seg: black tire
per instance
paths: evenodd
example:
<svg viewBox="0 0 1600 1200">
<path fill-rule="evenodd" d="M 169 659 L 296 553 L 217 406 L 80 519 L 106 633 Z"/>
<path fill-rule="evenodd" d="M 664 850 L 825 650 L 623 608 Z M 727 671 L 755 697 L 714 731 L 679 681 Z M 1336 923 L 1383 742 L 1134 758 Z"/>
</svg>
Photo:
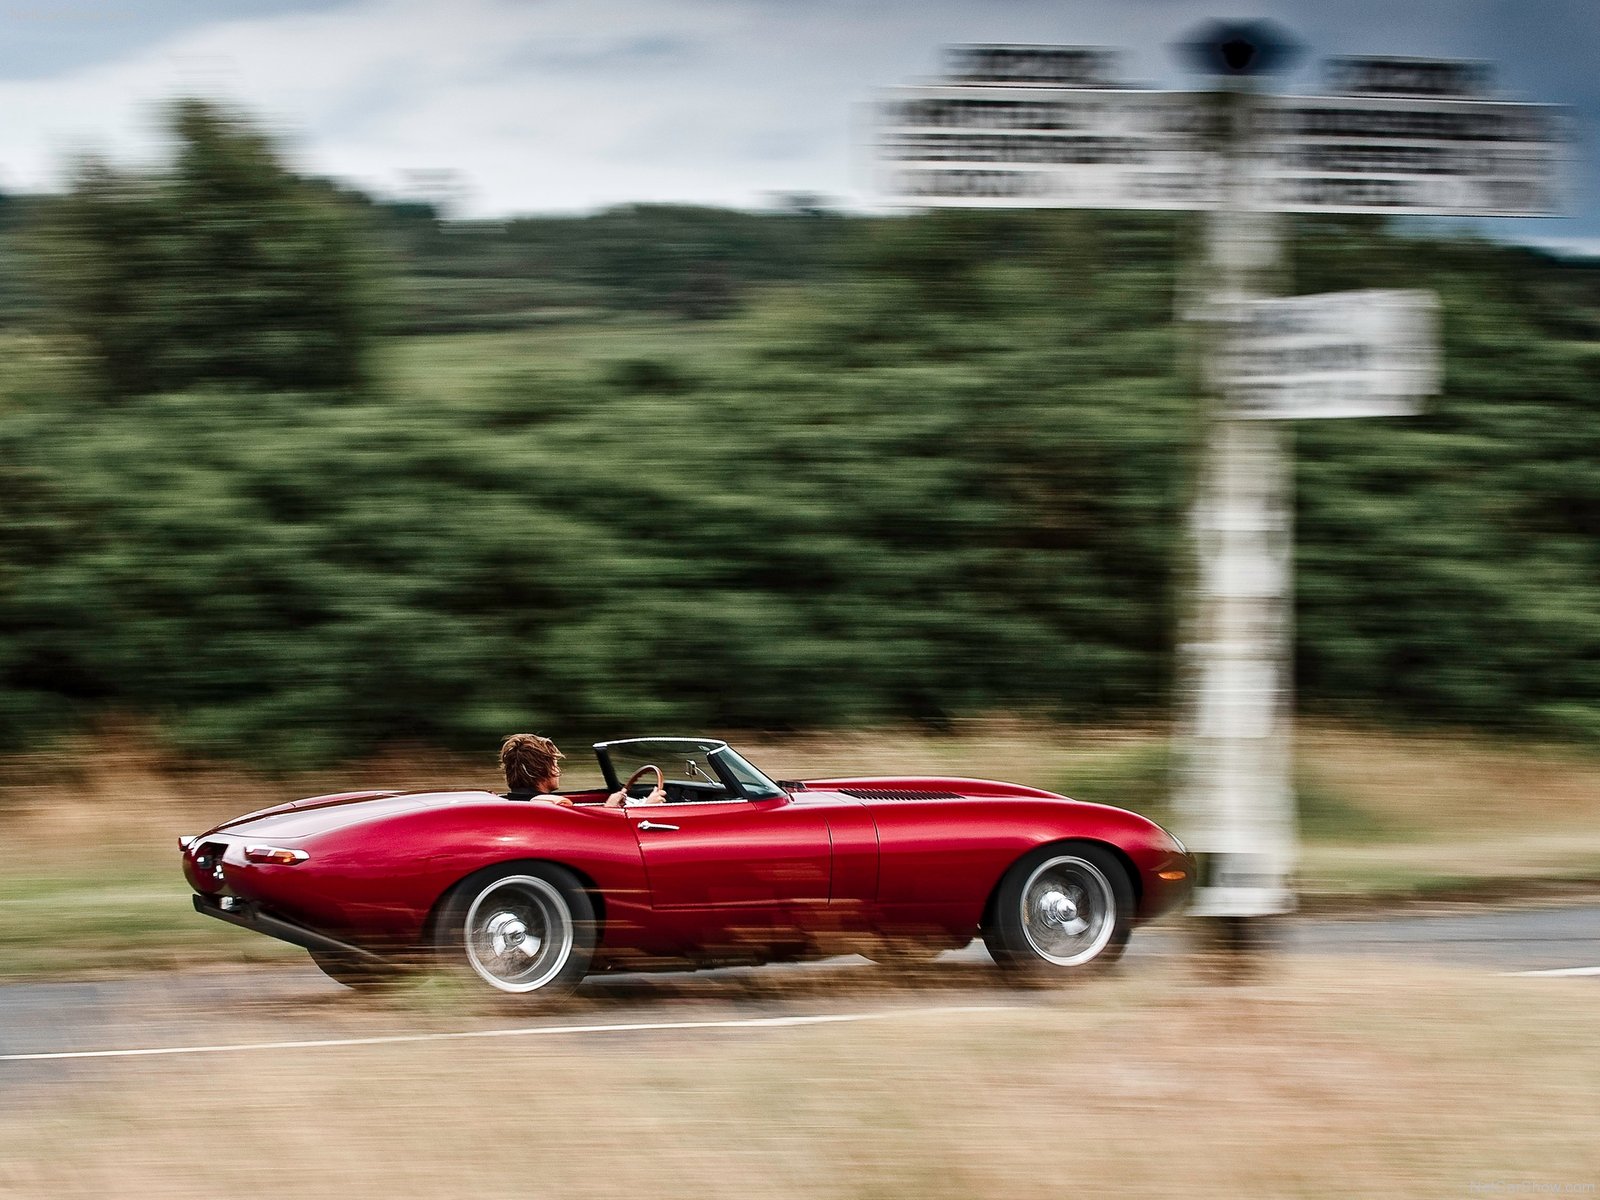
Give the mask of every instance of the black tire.
<svg viewBox="0 0 1600 1200">
<path fill-rule="evenodd" d="M 326 976 L 346 987 L 359 991 L 382 990 L 399 982 L 401 971 L 391 964 L 373 962 L 359 956 L 339 951 L 309 949 L 308 953 L 315 964 Z"/>
<path fill-rule="evenodd" d="M 1121 957 L 1131 933 L 1135 905 L 1133 887 L 1125 867 L 1109 849 L 1088 842 L 1063 842 L 1035 850 L 1017 861 L 1003 877 L 996 894 L 994 909 L 981 933 L 993 959 L 1000 967 L 1041 978 L 1080 976 L 1108 967 Z"/>
<path fill-rule="evenodd" d="M 503 865 L 475 873 L 454 886 L 443 900 L 434 927 L 434 947 L 443 966 L 459 976 L 514 1000 L 553 999 L 568 995 L 587 974 L 597 942 L 597 925 L 592 901 L 572 872 L 554 864 L 529 862 Z"/>
</svg>

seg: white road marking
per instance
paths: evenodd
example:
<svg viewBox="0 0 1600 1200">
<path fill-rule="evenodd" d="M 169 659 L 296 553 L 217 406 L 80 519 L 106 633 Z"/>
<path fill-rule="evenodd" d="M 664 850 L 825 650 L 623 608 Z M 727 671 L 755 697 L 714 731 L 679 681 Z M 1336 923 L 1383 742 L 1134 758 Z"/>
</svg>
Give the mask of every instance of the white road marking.
<svg viewBox="0 0 1600 1200">
<path fill-rule="evenodd" d="M 986 1013 L 1024 1010 L 1020 1005 L 986 1005 L 930 1007 L 819 1015 L 670 1022 L 644 1022 L 609 1024 L 520 1027 L 516 1028 L 422 1034 L 231 1044 L 9 1054 L 0 1055 L 0 1062 L 22 1062 L 167 1056 L 275 1050 L 366 1046 L 451 1040 L 574 1034 L 594 1034 L 673 1030 L 772 1028 L 878 1020 L 938 1014 Z"/>
<path fill-rule="evenodd" d="M 1600 966 L 1586 966 L 1541 970 L 1533 970 L 1513 972 L 1502 972 L 1503 975 L 1523 977 L 1564 977 L 1587 976 L 1600 976 Z"/>
</svg>

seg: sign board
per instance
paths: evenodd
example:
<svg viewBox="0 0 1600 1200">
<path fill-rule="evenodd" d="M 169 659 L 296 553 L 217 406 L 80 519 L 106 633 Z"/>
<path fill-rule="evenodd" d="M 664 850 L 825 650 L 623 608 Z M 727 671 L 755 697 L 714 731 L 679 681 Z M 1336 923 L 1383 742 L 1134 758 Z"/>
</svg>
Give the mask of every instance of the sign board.
<svg viewBox="0 0 1600 1200">
<path fill-rule="evenodd" d="M 1192 209 L 1209 206 L 1208 162 L 1190 128 L 1200 107 L 1196 98 L 1181 92 L 945 85 L 893 89 L 879 105 L 880 128 L 876 150 L 882 191 L 898 199 L 928 206 Z"/>
<path fill-rule="evenodd" d="M 1365 95 L 1341 97 L 1272 97 L 1263 101 L 1261 143 L 1266 177 L 1261 207 L 1272 211 L 1504 216 L 1556 216 L 1565 208 L 1568 142 L 1558 111 L 1551 106 L 1467 100 L 1398 98 Z"/>
<path fill-rule="evenodd" d="M 1090 48 L 975 46 L 952 51 L 951 74 L 945 83 L 892 90 L 879 103 L 876 147 L 880 190 L 892 199 L 921 206 L 1207 209 L 1219 203 L 1216 157 L 1205 136 L 1218 111 L 1209 94 L 1120 88 L 1110 84 L 1107 52 Z M 1261 96 L 1251 150 L 1258 178 L 1250 205 L 1262 211 L 1490 216 L 1554 216 L 1565 209 L 1569 138 L 1563 114 L 1555 107 L 1470 98 L 1487 80 L 1478 64 L 1392 59 L 1351 59 L 1335 63 L 1335 81 L 1350 94 L 1306 97 Z"/>
<path fill-rule="evenodd" d="M 1439 365 L 1436 299 L 1431 292 L 1411 290 L 1365 290 L 1253 301 L 1241 305 L 1214 369 L 1232 417 L 1244 419 L 1293 419 L 1415 415 L 1421 398 L 1438 391 Z"/>
</svg>

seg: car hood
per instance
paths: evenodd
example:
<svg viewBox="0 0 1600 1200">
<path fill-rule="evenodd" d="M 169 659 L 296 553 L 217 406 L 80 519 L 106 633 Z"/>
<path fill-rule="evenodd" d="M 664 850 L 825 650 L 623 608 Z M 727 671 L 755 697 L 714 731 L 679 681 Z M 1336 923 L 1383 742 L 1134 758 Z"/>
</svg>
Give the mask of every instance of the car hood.
<svg viewBox="0 0 1600 1200">
<path fill-rule="evenodd" d="M 286 840 L 310 837 L 355 824 L 426 810 L 498 801 L 504 801 L 502 797 L 488 791 L 462 791 L 406 793 L 391 791 L 347 792 L 307 798 L 244 815 L 219 826 L 211 832 Z"/>
</svg>

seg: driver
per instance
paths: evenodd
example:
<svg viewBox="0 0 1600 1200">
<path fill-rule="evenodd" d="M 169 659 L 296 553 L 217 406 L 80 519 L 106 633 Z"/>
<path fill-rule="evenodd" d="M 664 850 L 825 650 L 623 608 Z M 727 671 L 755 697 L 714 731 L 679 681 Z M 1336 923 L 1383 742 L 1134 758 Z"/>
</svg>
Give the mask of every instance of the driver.
<svg viewBox="0 0 1600 1200">
<path fill-rule="evenodd" d="M 573 800 L 555 793 L 560 781 L 562 752 L 551 739 L 530 732 L 509 735 L 503 742 L 500 751 L 500 760 L 505 776 L 509 798 L 515 800 L 540 799 L 571 807 Z M 644 799 L 628 798 L 622 788 L 608 796 L 605 802 L 605 807 L 622 807 L 626 804 L 661 804 L 666 798 L 658 786 Z"/>
</svg>

